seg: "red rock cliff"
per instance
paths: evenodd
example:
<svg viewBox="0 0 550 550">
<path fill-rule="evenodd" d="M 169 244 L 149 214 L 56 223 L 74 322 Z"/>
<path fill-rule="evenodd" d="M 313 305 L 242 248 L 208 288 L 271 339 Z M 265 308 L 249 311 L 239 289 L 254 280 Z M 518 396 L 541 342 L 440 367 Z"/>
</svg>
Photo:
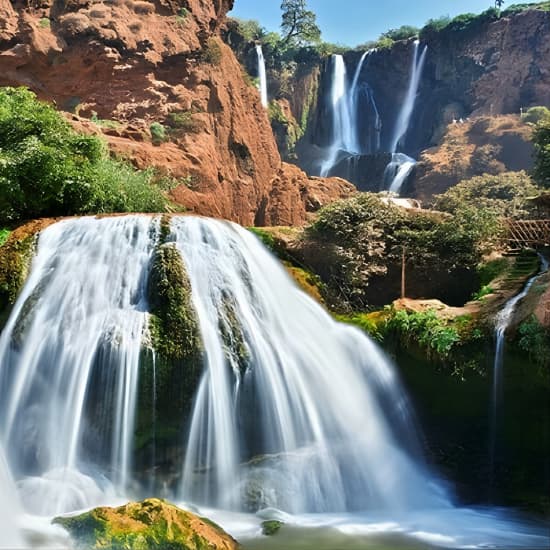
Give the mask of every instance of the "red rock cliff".
<svg viewBox="0 0 550 550">
<path fill-rule="evenodd" d="M 131 158 L 139 167 L 156 166 L 187 182 L 173 191 L 175 201 L 200 214 L 229 218 L 244 224 L 302 224 L 307 218 L 307 213 L 330 201 L 353 191 L 353 187 L 342 180 L 312 180 L 302 172 L 281 162 L 266 112 L 260 105 L 257 90 L 243 78 L 242 70 L 230 49 L 218 37 L 227 11 L 232 7 L 232 0 L 33 0 L 23 3 L 0 0 L 0 85 L 26 85 L 46 100 L 54 101 L 60 109 L 73 113 L 75 124 L 90 131 L 103 132 L 114 150 Z M 151 125 L 158 127 L 161 123 L 166 135 L 152 143 Z"/>
</svg>

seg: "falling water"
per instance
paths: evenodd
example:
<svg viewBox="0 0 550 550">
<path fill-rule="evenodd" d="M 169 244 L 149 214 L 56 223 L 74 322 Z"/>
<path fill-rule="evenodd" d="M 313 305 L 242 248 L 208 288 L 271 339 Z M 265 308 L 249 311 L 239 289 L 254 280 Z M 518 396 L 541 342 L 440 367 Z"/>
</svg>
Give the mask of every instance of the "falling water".
<svg viewBox="0 0 550 550">
<path fill-rule="evenodd" d="M 191 418 L 180 418 L 182 448 L 180 498 L 236 510 L 276 507 L 289 513 L 335 513 L 306 521 L 347 522 L 347 529 L 369 528 L 368 521 L 391 522 L 415 536 L 450 532 L 445 541 L 488 545 L 494 540 L 528 542 L 530 547 L 542 547 L 548 540 L 539 530 L 506 521 L 496 514 L 456 509 L 422 461 L 407 401 L 393 368 L 376 345 L 360 331 L 334 322 L 327 312 L 297 288 L 280 264 L 251 233 L 231 223 L 191 217 L 174 217 L 168 235 L 185 262 L 205 352 L 204 370 L 196 391 Z M 148 343 L 146 290 L 154 251 L 159 242 L 159 220 L 142 215 L 101 219 L 69 219 L 50 226 L 41 233 L 29 277 L 0 338 L 0 440 L 17 483 L 18 493 L 27 511 L 48 516 L 141 495 L 151 489 L 146 480 L 139 489 L 132 442 L 138 403 L 138 387 L 143 347 Z M 4 464 L 0 460 L 0 503 L 16 513 Z"/>
<path fill-rule="evenodd" d="M 320 175 L 324 177 L 328 176 L 331 170 L 343 154 L 352 155 L 357 155 L 361 153 L 361 147 L 357 129 L 358 89 L 359 78 L 364 64 L 371 52 L 371 49 L 362 55 L 356 69 L 350 87 L 348 79 L 346 65 L 342 55 L 332 55 L 333 70 L 331 94 L 332 130 L 332 141 L 327 157 L 322 164 Z"/>
<path fill-rule="evenodd" d="M 66 220 L 49 227 L 41 233 L 31 273 L 0 339 L 1 409 L 0 433 L 15 475 L 24 479 L 19 482 L 23 499 L 36 513 L 56 513 L 92 505 L 101 492 L 92 477 L 97 477 L 90 463 L 93 455 L 97 465 L 110 472 L 110 478 L 120 492 L 124 492 L 130 480 L 132 465 L 131 456 L 140 353 L 146 320 L 145 284 L 156 225 L 148 216 Z"/>
<path fill-rule="evenodd" d="M 0 446 L 0 547 L 15 549 L 24 547 L 23 540 L 17 528 L 17 518 L 19 511 L 18 499 L 16 491 L 1 445 Z"/>
<path fill-rule="evenodd" d="M 401 142 L 408 130 L 412 114 L 413 113 L 419 86 L 421 76 L 427 53 L 427 46 L 424 47 L 421 54 L 419 53 L 420 43 L 416 39 L 414 45 L 408 89 L 397 120 L 391 144 L 391 152 L 396 153 Z"/>
<path fill-rule="evenodd" d="M 416 160 L 402 153 L 398 153 L 398 149 L 408 131 L 418 92 L 419 85 L 427 53 L 427 47 L 426 45 L 420 54 L 420 44 L 417 39 L 414 44 L 408 89 L 397 120 L 391 144 L 391 149 L 392 157 L 384 175 L 385 184 L 387 189 L 392 192 L 400 194 L 402 186 L 416 165 Z"/>
<path fill-rule="evenodd" d="M 344 511 L 350 509 L 405 509 L 417 506 L 445 505 L 446 500 L 424 470 L 399 442 L 414 430 L 407 422 L 406 401 L 393 370 L 373 343 L 356 330 L 336 324 L 322 308 L 296 288 L 285 271 L 252 234 L 234 225 L 201 219 L 182 218 L 174 222 L 173 234 L 187 266 L 207 356 L 206 370 L 198 391 L 187 448 L 182 495 L 226 507 L 259 490 L 260 504 L 297 512 Z M 227 346 L 220 334 L 221 325 L 242 335 L 246 352 L 246 367 L 240 366 L 227 353 Z M 392 414 L 395 422 L 392 428 L 388 419 Z M 202 479 L 197 492 L 197 478 Z"/>
<path fill-rule="evenodd" d="M 500 394 L 506 332 L 512 319 L 517 306 L 521 300 L 526 297 L 530 289 L 538 278 L 549 269 L 549 264 L 545 257 L 539 254 L 541 265 L 539 272 L 528 280 L 522 291 L 507 301 L 503 308 L 496 317 L 495 321 L 495 355 L 493 367 L 493 380 L 491 402 L 490 427 L 489 447 L 490 455 L 490 465 L 491 475 L 493 474 L 495 453 L 498 410 L 500 403 L 499 394 Z"/>
<path fill-rule="evenodd" d="M 268 108 L 268 102 L 267 81 L 265 61 L 261 44 L 257 44 L 256 49 L 258 60 L 259 90 L 260 88 L 261 103 L 264 108 Z"/>
</svg>

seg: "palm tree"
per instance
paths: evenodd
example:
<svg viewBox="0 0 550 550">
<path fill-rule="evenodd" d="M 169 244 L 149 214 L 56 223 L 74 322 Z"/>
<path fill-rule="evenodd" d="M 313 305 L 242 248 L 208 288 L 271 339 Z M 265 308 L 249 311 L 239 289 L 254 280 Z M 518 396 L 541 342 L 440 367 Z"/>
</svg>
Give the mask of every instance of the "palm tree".
<svg viewBox="0 0 550 550">
<path fill-rule="evenodd" d="M 495 0 L 495 7 L 498 9 L 500 9 L 504 3 L 504 0 Z"/>
</svg>

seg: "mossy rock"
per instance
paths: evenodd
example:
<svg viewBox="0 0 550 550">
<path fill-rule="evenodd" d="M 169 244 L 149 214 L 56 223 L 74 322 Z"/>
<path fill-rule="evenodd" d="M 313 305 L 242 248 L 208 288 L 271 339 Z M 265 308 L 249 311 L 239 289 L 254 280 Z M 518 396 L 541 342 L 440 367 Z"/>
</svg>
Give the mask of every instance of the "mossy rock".
<svg viewBox="0 0 550 550">
<path fill-rule="evenodd" d="M 276 534 L 280 530 L 283 525 L 282 521 L 273 520 L 264 521 L 261 525 L 262 527 L 262 533 L 266 536 L 272 536 Z"/>
<path fill-rule="evenodd" d="M 52 522 L 65 528 L 76 543 L 78 548 L 124 550 L 231 550 L 239 548 L 238 543 L 218 526 L 191 513 L 180 509 L 166 501 L 151 498 L 137 503 L 131 503 L 117 508 L 101 507 L 77 516 L 55 518 Z"/>
</svg>

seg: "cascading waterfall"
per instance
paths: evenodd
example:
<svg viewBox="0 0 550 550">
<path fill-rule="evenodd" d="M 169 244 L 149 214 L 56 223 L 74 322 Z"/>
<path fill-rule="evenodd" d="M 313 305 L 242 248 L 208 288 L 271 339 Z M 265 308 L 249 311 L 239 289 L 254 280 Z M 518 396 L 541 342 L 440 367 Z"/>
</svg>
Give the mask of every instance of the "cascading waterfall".
<svg viewBox="0 0 550 550">
<path fill-rule="evenodd" d="M 392 154 L 392 159 L 386 170 L 384 177 L 388 190 L 399 194 L 402 186 L 414 168 L 416 162 L 413 158 L 398 151 L 401 144 L 408 131 L 416 100 L 421 77 L 427 54 L 427 46 L 424 47 L 420 54 L 420 40 L 415 40 L 414 45 L 408 89 L 397 120 L 391 143 L 390 151 Z"/>
<path fill-rule="evenodd" d="M 19 511 L 18 500 L 15 487 L 3 451 L 1 444 L 0 446 L 0 547 L 4 547 L 12 549 L 23 548 L 25 547 L 22 537 L 17 528 L 17 518 Z"/>
<path fill-rule="evenodd" d="M 173 222 L 173 235 L 187 265 L 207 356 L 206 370 L 198 391 L 187 448 L 182 495 L 192 495 L 192 500 L 229 506 L 261 488 L 257 496 L 262 506 L 273 506 L 292 512 L 322 512 L 355 509 L 405 509 L 416 506 L 446 506 L 445 497 L 399 442 L 414 429 L 407 423 L 406 402 L 393 370 L 373 343 L 354 329 L 337 325 L 324 310 L 295 287 L 282 267 L 250 233 L 236 226 L 199 219 L 182 218 Z M 220 325 L 229 330 L 236 320 L 246 348 L 246 368 L 226 359 L 226 344 L 220 334 Z M 388 420 L 388 414 L 394 414 L 393 429 Z"/>
<path fill-rule="evenodd" d="M 0 434 L 14 473 L 18 477 L 23 501 L 35 513 L 52 514 L 93 505 L 101 496 L 97 473 L 98 467 L 104 472 L 120 493 L 124 493 L 130 481 L 132 466 L 132 448 L 140 356 L 147 317 L 145 285 L 157 222 L 146 216 L 67 220 L 49 227 L 41 234 L 31 273 L 0 339 Z"/>
<path fill-rule="evenodd" d="M 538 278 L 549 269 L 549 264 L 545 257 L 539 254 L 541 265 L 539 272 L 528 280 L 521 292 L 511 298 L 497 315 L 495 321 L 495 355 L 493 367 L 493 379 L 491 401 L 489 446 L 489 455 L 491 473 L 493 473 L 498 413 L 500 401 L 499 397 L 501 388 L 501 383 L 506 333 L 512 319 L 517 306 L 527 295 L 529 291 Z"/>
<path fill-rule="evenodd" d="M 264 56 L 261 44 L 257 44 L 256 49 L 258 60 L 259 89 L 260 91 L 261 103 L 264 108 L 268 108 L 268 98 L 267 83 L 266 68 Z"/>
<path fill-rule="evenodd" d="M 320 176 L 327 177 L 331 170 L 343 155 L 354 156 L 361 154 L 361 147 L 357 125 L 357 121 L 359 78 L 364 65 L 372 50 L 369 50 L 362 55 L 356 69 L 350 86 L 348 79 L 347 70 L 343 56 L 338 54 L 332 56 L 332 81 L 331 94 L 332 132 L 332 140 L 327 157 L 321 165 Z M 371 90 L 368 90 L 376 113 L 378 113 Z M 379 122 L 378 116 L 377 127 Z"/>
<path fill-rule="evenodd" d="M 543 547 L 549 539 L 540 530 L 491 514 L 456 508 L 423 463 L 407 401 L 393 368 L 376 345 L 359 330 L 335 322 L 325 310 L 296 287 L 284 269 L 253 234 L 231 223 L 191 217 L 173 217 L 168 233 L 158 218 L 135 215 L 100 219 L 88 218 L 63 220 L 41 231 L 29 277 L 0 338 L 0 439 L 26 512 L 47 516 L 151 494 L 155 486 L 137 470 L 135 432 L 144 381 L 148 399 L 156 403 L 167 399 L 157 391 L 159 365 L 150 349 L 148 289 L 156 252 L 165 240 L 180 253 L 189 278 L 192 302 L 201 334 L 204 364 L 190 416 L 180 418 L 182 452 L 171 452 L 180 473 L 178 496 L 183 500 L 237 510 L 253 511 L 270 506 L 295 514 L 296 521 L 319 522 L 370 533 L 373 520 L 380 531 L 391 525 L 413 536 L 459 546 L 486 545 Z M 0 504 L 17 513 L 4 463 L 0 459 Z M 150 419 L 155 446 L 159 421 L 153 412 Z M 165 468 L 161 458 L 153 452 L 154 467 Z"/>
</svg>

